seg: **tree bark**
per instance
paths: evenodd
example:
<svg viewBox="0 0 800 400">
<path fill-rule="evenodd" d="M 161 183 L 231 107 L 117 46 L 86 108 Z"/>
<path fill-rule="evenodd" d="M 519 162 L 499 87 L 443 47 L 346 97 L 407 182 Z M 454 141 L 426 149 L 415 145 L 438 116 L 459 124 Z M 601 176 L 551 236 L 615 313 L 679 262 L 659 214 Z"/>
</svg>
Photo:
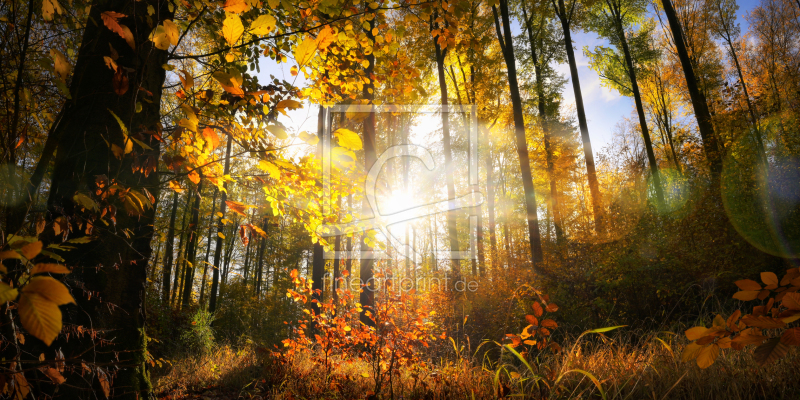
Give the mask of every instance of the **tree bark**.
<svg viewBox="0 0 800 400">
<path fill-rule="evenodd" d="M 716 135 L 713 128 L 710 112 L 704 94 L 700 91 L 695 73 L 688 54 L 681 25 L 673 6 L 671 0 L 662 0 L 664 11 L 670 27 L 680 62 L 683 69 L 695 116 L 697 120 L 700 134 L 703 141 L 703 148 L 709 163 L 710 170 L 713 182 L 718 184 L 722 168 L 722 158 L 719 149 Z M 716 187 L 715 192 L 720 190 Z"/>
<path fill-rule="evenodd" d="M 361 291 L 359 301 L 363 310 L 360 314 L 360 321 L 366 325 L 375 326 L 375 321 L 368 313 L 374 313 L 375 284 L 373 267 L 375 262 L 371 255 L 373 250 L 366 242 L 367 232 L 361 234 L 360 246 L 362 254 L 369 254 L 368 258 L 360 260 L 360 269 Z M 363 123 L 363 143 L 365 163 L 365 171 L 369 171 L 377 160 L 376 147 L 376 137 L 375 133 L 376 123 L 374 112 L 369 112 Z M 365 70 L 365 75 L 369 78 L 369 82 L 363 86 L 362 96 L 371 105 L 374 99 L 374 87 L 373 77 L 375 58 L 374 53 L 370 53 L 366 58 L 370 65 Z M 365 33 L 370 40 L 374 40 L 372 33 L 374 26 L 374 19 L 369 21 L 369 26 Z M 364 215 L 378 210 L 371 210 L 368 202 L 365 198 L 362 202 L 362 208 Z"/>
<path fill-rule="evenodd" d="M 633 60 L 624 30 L 621 12 L 618 10 L 612 11 L 615 22 L 618 38 L 623 51 L 627 70 L 632 90 L 643 139 L 648 160 L 656 196 L 657 206 L 663 210 L 665 202 L 657 161 L 655 157 L 650 136 L 645 113 L 638 84 L 636 72 L 634 68 Z M 610 0 L 608 5 L 611 7 Z"/>
<path fill-rule="evenodd" d="M 159 18 L 173 18 L 165 2 L 150 0 L 137 1 L 107 0 L 91 2 L 90 21 L 101 21 L 101 12 L 112 11 L 128 15 L 120 20 L 131 28 L 137 49 L 133 51 L 120 36 L 100 24 L 88 22 L 85 26 L 70 89 L 72 103 L 63 123 L 57 128 L 59 137 L 50 194 L 47 201 L 50 221 L 60 216 L 75 221 L 82 213 L 72 200 L 76 192 L 96 193 L 98 180 L 112 179 L 121 187 L 141 192 L 148 190 L 155 198 L 159 198 L 159 173 L 157 169 L 146 174 L 132 171 L 134 157 L 159 159 L 160 143 L 148 135 L 142 139 L 149 149 L 134 145 L 136 152 L 117 158 L 106 143 L 126 145 L 122 130 L 111 111 L 134 133 L 142 129 L 156 131 L 160 118 L 160 104 L 165 73 L 161 66 L 168 61 L 166 51 L 156 49 L 148 39 L 152 28 L 145 17 L 149 6 L 154 7 Z M 101 335 L 70 336 L 69 341 L 60 339 L 52 346 L 63 349 L 66 360 L 88 358 L 100 365 L 113 364 L 118 367 L 112 390 L 116 399 L 148 398 L 152 389 L 146 368 L 145 293 L 147 267 L 152 251 L 150 246 L 155 218 L 155 205 L 150 204 L 141 210 L 127 209 L 111 195 L 107 200 L 117 204 L 116 224 L 113 229 L 95 225 L 93 235 L 96 239 L 89 243 L 76 245 L 77 249 L 65 253 L 65 264 L 75 266 L 69 277 L 77 305 L 65 307 L 65 323 L 90 327 Z M 114 73 L 99 61 L 107 53 L 111 43 L 120 54 L 117 64 L 135 70 L 130 77 L 130 90 L 120 96 L 108 89 Z M 59 395 L 69 398 L 88 398 L 93 390 L 79 372 L 65 372 L 65 376 L 71 385 L 60 386 Z M 137 100 L 147 95 L 149 101 L 141 103 L 141 111 L 135 113 Z M 73 239 L 86 233 L 73 230 Z M 102 350 L 94 346 L 101 338 L 103 342 Z M 119 233 L 128 231 L 130 238 Z M 96 293 L 91 299 L 86 293 Z"/>
<path fill-rule="evenodd" d="M 216 211 L 216 200 L 219 192 L 218 188 L 215 188 L 214 193 L 212 200 L 212 210 L 209 219 L 209 224 L 208 228 L 209 232 L 207 240 L 207 245 L 205 253 L 203 269 L 203 273 L 200 292 L 199 300 L 200 308 L 204 307 L 205 294 L 205 290 L 207 279 L 208 261 L 209 259 L 210 247 L 212 239 L 213 229 L 214 225 L 213 222 Z"/>
<path fill-rule="evenodd" d="M 442 113 L 443 150 L 445 159 L 445 176 L 448 198 L 452 201 L 456 198 L 455 187 L 453 175 L 452 156 L 448 102 L 448 91 L 444 68 L 444 61 L 446 54 L 446 49 L 441 49 L 436 37 L 433 37 L 441 97 Z M 451 252 L 456 252 L 460 251 L 458 237 L 456 216 L 453 211 L 446 212 L 448 234 Z M 458 260 L 451 258 L 451 269 L 456 275 L 460 275 Z M 431 22 L 431 31 L 435 27 Z"/>
<path fill-rule="evenodd" d="M 211 290 L 209 296 L 209 313 L 215 313 L 217 304 L 217 296 L 220 279 L 220 260 L 222 249 L 222 238 L 219 234 L 223 233 L 224 227 L 222 220 L 224 218 L 226 211 L 227 189 L 227 181 L 223 185 L 224 189 L 222 192 L 220 206 L 220 211 L 223 215 L 218 220 L 217 229 L 218 235 L 216 240 L 214 257 Z M 224 173 L 227 176 L 230 172 L 230 156 L 232 144 L 232 137 L 229 133 L 226 147 Z"/>
<path fill-rule="evenodd" d="M 170 288 L 171 272 L 174 255 L 173 252 L 174 242 L 175 224 L 178 202 L 178 192 L 173 192 L 173 202 L 171 211 L 165 251 L 165 261 L 162 273 L 162 300 L 163 304 L 168 304 L 169 300 Z"/>
<path fill-rule="evenodd" d="M 187 250 L 187 260 L 182 299 L 182 308 L 187 307 L 191 300 L 191 293 L 193 284 L 196 256 L 196 250 L 199 239 L 198 231 L 199 227 L 199 211 L 201 204 L 202 179 L 196 187 L 194 207 L 192 210 L 192 221 L 190 225 L 189 240 Z"/>
<path fill-rule="evenodd" d="M 500 0 L 499 4 L 503 22 L 502 33 L 498 16 L 497 7 L 493 6 L 495 24 L 497 35 L 504 57 L 507 68 L 510 94 L 515 128 L 516 149 L 520 164 L 520 169 L 524 192 L 530 243 L 531 259 L 533 269 L 538 272 L 538 264 L 542 262 L 543 258 L 538 217 L 538 212 L 527 144 L 524 119 L 522 111 L 522 102 L 517 81 L 516 62 L 514 53 L 507 0 Z"/>
<path fill-rule="evenodd" d="M 579 77 L 571 36 L 571 26 L 572 10 L 567 11 L 563 0 L 552 0 L 555 12 L 559 19 L 561 24 L 564 37 L 565 48 L 570 69 L 570 75 L 574 94 L 579 125 L 580 129 L 589 186 L 592 199 L 592 207 L 594 218 L 595 228 L 598 233 L 605 231 L 604 220 L 604 213 L 602 199 L 602 195 L 599 188 L 599 182 L 597 178 L 591 140 L 589 134 Z"/>
</svg>

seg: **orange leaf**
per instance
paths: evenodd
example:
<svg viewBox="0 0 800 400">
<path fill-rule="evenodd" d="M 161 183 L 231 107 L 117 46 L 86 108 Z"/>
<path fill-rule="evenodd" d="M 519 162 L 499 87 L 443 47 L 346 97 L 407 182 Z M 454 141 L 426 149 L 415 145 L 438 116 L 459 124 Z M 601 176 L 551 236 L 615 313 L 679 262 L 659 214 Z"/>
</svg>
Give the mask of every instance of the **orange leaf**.
<svg viewBox="0 0 800 400">
<path fill-rule="evenodd" d="M 791 310 L 800 310 L 800 293 L 786 293 L 783 298 L 782 305 L 787 308 Z"/>
<path fill-rule="evenodd" d="M 196 170 L 192 170 L 188 175 L 189 180 L 196 184 L 199 184 L 200 182 L 200 176 Z"/>
<path fill-rule="evenodd" d="M 779 280 L 776 274 L 772 272 L 762 272 L 761 274 L 761 278 L 762 282 L 766 285 L 775 285 L 777 286 L 779 284 Z"/>
<path fill-rule="evenodd" d="M 532 308 L 536 317 L 541 317 L 544 311 L 541 305 L 538 301 L 537 301 L 532 304 Z"/>
<path fill-rule="evenodd" d="M 800 345 L 800 327 L 794 327 L 796 328 L 789 329 L 784 332 L 781 337 L 781 342 L 789 346 L 796 346 Z"/>
<path fill-rule="evenodd" d="M 110 30 L 118 34 L 123 38 L 126 38 L 126 34 L 125 32 L 119 23 L 118 20 L 127 16 L 127 15 L 120 13 L 112 11 L 105 11 L 101 13 L 101 18 L 105 26 Z"/>
<path fill-rule="evenodd" d="M 556 329 L 558 326 L 556 322 L 551 319 L 546 319 L 541 322 L 541 326 L 552 329 Z"/>
<path fill-rule="evenodd" d="M 549 312 L 556 312 L 559 308 L 556 304 L 552 303 L 549 303 L 546 308 L 546 311 Z"/>
<path fill-rule="evenodd" d="M 539 321 L 538 320 L 535 316 L 529 314 L 525 316 L 526 321 L 531 325 L 537 326 L 539 325 Z"/>
<path fill-rule="evenodd" d="M 685 334 L 688 340 L 693 341 L 705 336 L 705 332 L 709 330 L 708 329 L 702 326 L 698 326 L 689 329 L 685 331 Z"/>
<path fill-rule="evenodd" d="M 41 252 L 43 244 L 40 240 L 36 242 L 30 243 L 26 245 L 21 248 L 21 252 L 22 256 L 29 260 L 30 260 L 37 256 Z"/>
<path fill-rule="evenodd" d="M 207 127 L 203 130 L 202 134 L 207 144 L 209 151 L 213 151 L 217 147 L 218 147 L 220 143 L 220 139 L 212 128 Z"/>
<path fill-rule="evenodd" d="M 761 285 L 756 282 L 756 281 L 748 279 L 743 279 L 745 280 L 740 280 L 735 282 L 736 286 L 743 290 L 751 291 L 755 290 L 756 291 L 761 290 Z"/>
<path fill-rule="evenodd" d="M 782 328 L 786 325 L 783 321 L 773 318 L 761 315 L 756 317 L 754 316 L 746 316 L 742 318 L 742 322 L 749 326 L 765 329 L 771 329 Z"/>
<path fill-rule="evenodd" d="M 238 202 L 232 201 L 225 201 L 226 205 L 234 212 L 241 215 L 246 217 L 245 211 L 247 207 L 243 204 Z"/>
<path fill-rule="evenodd" d="M 39 273 L 43 273 L 47 272 L 59 274 L 69 274 L 71 271 L 64 266 L 63 265 L 47 263 L 40 263 L 35 265 L 32 269 L 30 273 L 31 275 Z"/>
<path fill-rule="evenodd" d="M 749 290 L 747 291 L 740 291 L 735 293 L 732 297 L 735 299 L 744 301 L 748 301 L 755 300 L 759 293 L 759 291 L 754 291 L 756 290 L 751 291 Z"/>
<path fill-rule="evenodd" d="M 697 359 L 697 364 L 702 370 L 712 365 L 718 356 L 720 348 L 717 344 L 710 344 L 702 349 L 699 353 Z"/>
<path fill-rule="evenodd" d="M 753 353 L 755 361 L 762 366 L 777 360 L 787 354 L 789 347 L 781 342 L 781 338 L 772 338 L 755 349 L 754 353 Z"/>
<path fill-rule="evenodd" d="M 732 330 L 739 330 L 737 329 L 736 328 L 736 323 L 740 317 L 741 315 L 741 311 L 737 310 L 727 319 L 726 323 L 727 327 Z"/>
</svg>

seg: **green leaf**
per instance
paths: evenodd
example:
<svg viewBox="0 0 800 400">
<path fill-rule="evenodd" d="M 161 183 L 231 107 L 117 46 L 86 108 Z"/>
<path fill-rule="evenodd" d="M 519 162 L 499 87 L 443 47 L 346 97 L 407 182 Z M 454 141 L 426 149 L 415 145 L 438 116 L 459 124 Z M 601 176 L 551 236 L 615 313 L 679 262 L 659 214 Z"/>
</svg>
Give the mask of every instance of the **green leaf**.
<svg viewBox="0 0 800 400">
<path fill-rule="evenodd" d="M 619 325 L 621 326 L 616 326 L 610 327 L 600 328 L 592 330 L 589 330 L 583 333 L 603 333 L 618 329 L 619 328 L 625 327 L 628 325 Z"/>
</svg>

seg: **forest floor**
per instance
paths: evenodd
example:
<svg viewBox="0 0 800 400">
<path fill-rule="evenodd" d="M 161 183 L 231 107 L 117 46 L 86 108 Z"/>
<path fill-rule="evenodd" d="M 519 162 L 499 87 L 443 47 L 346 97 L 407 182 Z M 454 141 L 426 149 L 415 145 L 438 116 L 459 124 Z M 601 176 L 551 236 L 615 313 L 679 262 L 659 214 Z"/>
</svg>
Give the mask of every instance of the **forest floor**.
<svg viewBox="0 0 800 400">
<path fill-rule="evenodd" d="M 467 356 L 440 357 L 437 361 L 422 365 L 414 371 L 397 370 L 391 382 L 384 380 L 380 396 L 374 396 L 376 386 L 367 363 L 360 361 L 344 363 L 327 373 L 310 362 L 309 355 L 299 356 L 289 360 L 278 358 L 252 347 L 237 349 L 224 345 L 201 355 L 186 356 L 172 361 L 172 366 L 153 371 L 153 381 L 159 399 L 198 399 L 209 400 L 232 399 L 484 399 L 511 398 L 548 399 L 685 399 L 689 400 L 722 399 L 800 399 L 800 353 L 794 349 L 783 359 L 763 367 L 756 364 L 750 351 L 722 350 L 715 363 L 703 370 L 693 362 L 681 362 L 681 353 L 685 342 L 676 336 L 663 334 L 639 336 L 634 346 L 634 335 L 597 340 L 565 343 L 560 354 L 541 353 L 528 368 L 506 352 L 502 355 L 499 347 L 480 360 Z"/>
</svg>

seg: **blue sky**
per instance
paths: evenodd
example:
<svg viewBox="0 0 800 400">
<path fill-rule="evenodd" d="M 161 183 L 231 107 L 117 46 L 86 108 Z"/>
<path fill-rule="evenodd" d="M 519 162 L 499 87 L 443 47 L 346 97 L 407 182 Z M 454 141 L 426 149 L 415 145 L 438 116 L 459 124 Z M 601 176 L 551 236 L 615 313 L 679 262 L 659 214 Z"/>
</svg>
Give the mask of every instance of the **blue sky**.
<svg viewBox="0 0 800 400">
<path fill-rule="evenodd" d="M 631 115 L 634 105 L 632 98 L 620 96 L 616 91 L 602 86 L 598 74 L 589 67 L 588 60 L 583 54 L 583 47 L 588 46 L 591 50 L 594 46 L 608 44 L 593 32 L 573 32 L 576 59 L 589 130 L 595 156 L 612 140 L 615 125 L 625 117 Z M 281 121 L 292 131 L 298 132 L 303 130 L 316 131 L 316 123 L 317 107 L 307 107 L 301 110 L 296 110 L 289 113 L 290 118 L 281 117 Z M 270 80 L 268 75 L 272 74 L 281 79 L 285 79 L 302 87 L 304 83 L 302 76 L 292 77 L 288 70 L 292 63 L 279 65 L 267 58 L 262 58 L 261 73 L 257 74 L 263 85 Z M 743 33 L 747 31 L 747 23 L 744 18 L 744 14 L 755 7 L 759 0 L 739 0 L 739 22 Z M 574 105 L 574 96 L 570 81 L 565 87 L 563 95 L 565 105 Z M 569 68 L 567 64 L 561 64 L 556 68 L 559 72 L 569 79 Z"/>
<path fill-rule="evenodd" d="M 613 136 L 615 125 L 625 117 L 630 116 L 634 108 L 633 98 L 620 96 L 615 90 L 602 87 L 598 74 L 589 67 L 588 60 L 583 54 L 583 47 L 588 46 L 591 50 L 594 46 L 608 44 L 605 40 L 600 40 L 595 33 L 575 32 L 573 36 L 577 64 L 589 131 L 595 155 L 610 142 Z M 757 6 L 759 0 L 739 0 L 738 20 L 743 34 L 747 29 L 747 22 L 744 18 L 744 14 Z M 574 106 L 574 97 L 570 79 L 563 94 L 565 104 L 570 104 Z M 558 71 L 569 79 L 569 65 L 563 64 L 558 66 Z"/>
</svg>

